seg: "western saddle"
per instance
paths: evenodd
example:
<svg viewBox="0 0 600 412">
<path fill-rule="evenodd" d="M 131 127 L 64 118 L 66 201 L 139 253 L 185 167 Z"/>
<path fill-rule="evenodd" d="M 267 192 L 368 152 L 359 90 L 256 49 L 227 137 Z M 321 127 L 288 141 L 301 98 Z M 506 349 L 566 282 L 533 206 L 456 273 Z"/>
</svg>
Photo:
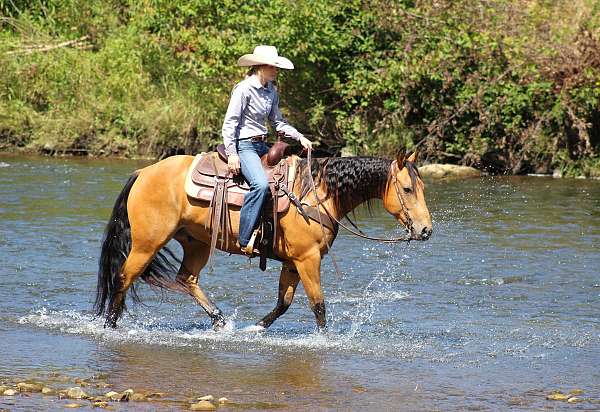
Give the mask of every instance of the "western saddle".
<svg viewBox="0 0 600 412">
<path fill-rule="evenodd" d="M 245 194 L 251 189 L 240 173 L 234 177 L 228 170 L 227 159 L 223 143 L 217 147 L 217 152 L 210 152 L 197 155 L 191 167 L 186 180 L 186 191 L 189 196 L 196 199 L 210 202 L 210 220 L 207 224 L 211 231 L 210 257 L 214 253 L 220 233 L 220 246 L 228 245 L 230 230 L 228 206 L 242 206 Z M 283 157 L 289 154 L 289 145 L 278 140 L 261 159 L 269 183 L 272 201 L 266 201 L 263 209 L 259 232 L 260 238 L 257 238 L 260 258 L 260 268 L 265 271 L 267 257 L 275 258 L 273 251 L 273 247 L 277 239 L 277 214 L 287 212 L 291 200 L 302 214 L 307 218 L 302 205 L 292 191 L 296 170 L 296 157 Z"/>
</svg>

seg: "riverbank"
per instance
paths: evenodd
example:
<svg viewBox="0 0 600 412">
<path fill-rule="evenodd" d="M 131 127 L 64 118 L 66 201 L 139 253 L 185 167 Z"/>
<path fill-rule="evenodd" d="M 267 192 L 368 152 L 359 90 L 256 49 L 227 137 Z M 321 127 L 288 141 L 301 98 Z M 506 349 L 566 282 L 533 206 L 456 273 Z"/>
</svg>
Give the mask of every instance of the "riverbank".
<svg viewBox="0 0 600 412">
<path fill-rule="evenodd" d="M 93 156 L 79 152 L 73 153 L 40 152 L 25 148 L 15 148 L 12 150 L 4 151 L 0 151 L 0 157 L 41 157 L 54 158 L 77 159 L 81 160 L 88 159 L 98 159 L 120 161 L 135 160 L 150 164 L 160 160 L 150 156 L 132 156 L 134 157 L 116 155 L 110 156 Z M 418 165 L 419 171 L 424 178 L 431 179 L 465 178 L 478 177 L 490 174 L 486 172 L 473 167 L 443 163 L 428 163 L 430 164 Z M 591 169 L 588 176 L 582 175 L 573 176 L 563 173 L 560 169 L 556 169 L 553 173 L 543 174 L 526 174 L 530 176 L 534 176 L 560 178 L 572 178 L 600 180 L 600 169 Z"/>
</svg>

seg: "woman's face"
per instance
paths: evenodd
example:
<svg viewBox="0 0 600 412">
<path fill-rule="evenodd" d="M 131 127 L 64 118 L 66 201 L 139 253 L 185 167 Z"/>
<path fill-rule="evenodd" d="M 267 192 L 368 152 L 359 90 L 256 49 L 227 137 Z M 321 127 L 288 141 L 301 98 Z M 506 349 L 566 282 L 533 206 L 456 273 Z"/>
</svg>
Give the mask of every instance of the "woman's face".
<svg viewBox="0 0 600 412">
<path fill-rule="evenodd" d="M 261 68 L 263 76 L 264 79 L 268 82 L 273 81 L 276 79 L 278 72 L 278 68 L 274 66 L 268 65 L 262 65 Z"/>
</svg>

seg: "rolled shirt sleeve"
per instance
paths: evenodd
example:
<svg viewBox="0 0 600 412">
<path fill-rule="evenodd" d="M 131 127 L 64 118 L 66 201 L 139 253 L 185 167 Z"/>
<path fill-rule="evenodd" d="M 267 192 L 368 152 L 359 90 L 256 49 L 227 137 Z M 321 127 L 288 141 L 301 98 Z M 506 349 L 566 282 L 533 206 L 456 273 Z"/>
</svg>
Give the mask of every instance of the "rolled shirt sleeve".
<svg viewBox="0 0 600 412">
<path fill-rule="evenodd" d="M 283 133 L 288 136 L 296 140 L 300 140 L 303 136 L 299 131 L 289 124 L 285 118 L 282 115 L 279 108 L 279 97 L 277 91 L 275 90 L 274 94 L 272 107 L 268 117 L 273 127 L 277 133 Z"/>
<path fill-rule="evenodd" d="M 243 115 L 247 102 L 244 93 L 244 88 L 238 85 L 233 90 L 223 124 L 222 129 L 222 136 L 227 156 L 237 154 L 236 142 L 236 138 L 243 121 Z"/>
</svg>

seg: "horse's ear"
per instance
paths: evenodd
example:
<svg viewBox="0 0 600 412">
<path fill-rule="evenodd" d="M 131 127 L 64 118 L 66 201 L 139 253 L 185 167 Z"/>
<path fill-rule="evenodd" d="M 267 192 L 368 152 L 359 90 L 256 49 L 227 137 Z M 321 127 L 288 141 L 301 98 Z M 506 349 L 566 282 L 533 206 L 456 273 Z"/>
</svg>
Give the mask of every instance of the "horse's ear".
<svg viewBox="0 0 600 412">
<path fill-rule="evenodd" d="M 409 161 L 413 163 L 415 163 L 417 159 L 417 153 L 416 151 L 414 152 L 408 157 L 407 161 Z"/>
<path fill-rule="evenodd" d="M 397 166 L 398 166 L 398 170 L 401 170 L 404 166 L 405 156 L 405 152 L 403 151 L 399 151 L 396 156 Z"/>
</svg>

